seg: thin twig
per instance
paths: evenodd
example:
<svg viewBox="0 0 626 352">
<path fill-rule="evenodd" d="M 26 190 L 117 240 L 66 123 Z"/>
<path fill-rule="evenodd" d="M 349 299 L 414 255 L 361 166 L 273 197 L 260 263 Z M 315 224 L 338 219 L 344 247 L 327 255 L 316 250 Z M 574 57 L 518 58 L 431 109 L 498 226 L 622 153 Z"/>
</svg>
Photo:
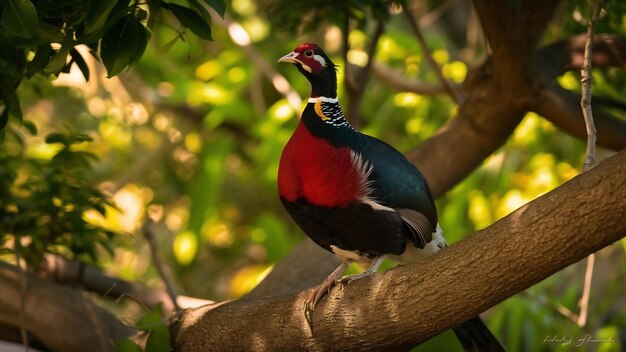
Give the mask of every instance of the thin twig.
<svg viewBox="0 0 626 352">
<path fill-rule="evenodd" d="M 595 4 L 593 10 L 588 26 L 585 47 L 583 63 L 581 70 L 582 96 L 580 103 L 584 118 L 587 132 L 587 141 L 586 154 L 583 169 L 584 171 L 592 167 L 595 162 L 596 132 L 595 126 L 593 120 L 593 116 L 591 104 L 591 86 L 592 82 L 591 71 L 591 63 L 593 47 L 593 41 L 595 30 L 595 26 L 605 0 L 598 0 Z"/>
<path fill-rule="evenodd" d="M 585 160 L 583 166 L 583 171 L 590 169 L 595 163 L 596 133 L 596 129 L 594 124 L 591 104 L 592 90 L 591 64 L 593 47 L 593 41 L 595 30 L 595 26 L 604 3 L 604 0 L 598 0 L 594 5 L 592 14 L 589 21 L 585 46 L 583 65 L 581 71 L 582 97 L 580 103 L 584 118 L 587 132 L 587 143 Z M 591 254 L 587 259 L 587 262 L 583 292 L 580 302 L 580 313 L 578 317 L 577 324 L 581 327 L 586 325 L 588 313 L 590 295 L 595 259 L 595 254 Z"/>
<path fill-rule="evenodd" d="M 404 7 L 404 13 L 421 46 L 425 59 L 429 62 L 432 68 L 435 72 L 438 78 L 444 86 L 449 95 L 454 99 L 456 103 L 460 105 L 464 99 L 460 92 L 453 87 L 448 80 L 444 77 L 440 67 L 438 63 L 434 59 L 430 50 L 422 34 L 419 26 L 417 22 L 407 7 Z"/>
<path fill-rule="evenodd" d="M 583 291 L 580 301 L 580 312 L 578 318 L 576 322 L 579 327 L 584 327 L 587 322 L 589 303 L 592 281 L 595 259 L 595 253 L 593 253 L 587 257 L 587 263 Z"/>
<path fill-rule="evenodd" d="M 420 18 L 418 23 L 420 27 L 428 27 L 432 25 L 436 22 L 447 13 L 452 10 L 458 1 L 456 0 L 448 0 L 443 3 L 429 12 L 424 15 Z"/>
<path fill-rule="evenodd" d="M 180 312 L 181 308 L 178 306 L 176 294 L 173 287 L 173 281 L 166 269 L 162 256 L 158 249 L 154 234 L 154 222 L 148 217 L 143 226 L 142 229 L 144 236 L 148 242 L 153 262 L 159 274 L 159 275 L 166 287 L 166 290 L 171 300 L 172 306 L 175 307 L 176 312 Z"/>
</svg>

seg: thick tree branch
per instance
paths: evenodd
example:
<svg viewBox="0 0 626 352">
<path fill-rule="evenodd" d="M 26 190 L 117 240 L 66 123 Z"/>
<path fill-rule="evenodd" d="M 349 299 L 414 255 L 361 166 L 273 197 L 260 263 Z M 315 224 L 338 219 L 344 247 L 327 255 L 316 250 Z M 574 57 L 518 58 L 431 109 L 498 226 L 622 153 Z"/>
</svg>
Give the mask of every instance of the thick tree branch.
<svg viewBox="0 0 626 352">
<path fill-rule="evenodd" d="M 473 3 L 492 52 L 494 75 L 502 81 L 502 89 L 514 90 L 518 88 L 524 88 L 524 86 L 517 84 L 511 87 L 507 86 L 509 82 L 527 82 L 534 76 L 530 74 L 532 58 L 538 43 L 544 32 L 547 24 L 551 19 L 560 1 L 527 0 L 520 5 L 505 1 L 498 1 L 494 2 L 474 0 Z"/>
<path fill-rule="evenodd" d="M 176 350 L 184 351 L 237 350 L 262 350 L 270 347 L 276 350 L 346 350 L 359 346 L 360 350 L 387 350 L 411 347 L 489 308 L 598 250 L 614 243 L 626 235 L 626 156 L 625 150 L 534 201 L 530 202 L 503 219 L 457 243 L 425 261 L 391 270 L 353 283 L 342 289 L 335 289 L 317 305 L 313 319 L 313 331 L 309 330 L 304 318 L 302 299 L 304 294 L 232 302 L 216 307 L 205 307 L 185 311 L 174 323 L 171 330 Z"/>
<path fill-rule="evenodd" d="M 151 288 L 137 282 L 131 282 L 107 275 L 98 269 L 78 262 L 69 260 L 58 255 L 48 254 L 45 258 L 43 267 L 40 269 L 42 274 L 47 278 L 64 285 L 78 285 L 87 291 L 93 292 L 105 298 L 113 299 L 130 298 L 145 307 L 152 308 L 161 302 L 163 305 L 163 309 L 166 315 L 173 313 L 175 308 L 168 296 L 167 292 L 160 290 Z M 183 308 L 190 308 L 213 303 L 213 302 L 196 298 L 181 295 L 177 295 L 177 304 Z"/>
<path fill-rule="evenodd" d="M 568 71 L 581 69 L 583 64 L 586 34 L 580 34 L 548 45 L 538 50 L 534 57 L 534 67 L 538 74 L 538 78 L 542 81 L 537 100 L 531 109 L 567 132 L 583 140 L 587 135 L 582 114 L 578 106 L 582 96 L 566 90 L 559 86 L 554 79 Z M 594 116 L 597 132 L 598 144 L 603 147 L 618 150 L 626 147 L 626 123 L 615 117 L 602 108 L 606 107 L 626 110 L 626 103 L 599 96 L 594 96 L 596 108 Z M 593 53 L 591 57 L 592 65 L 603 68 L 612 67 L 626 68 L 626 42 L 625 38 L 613 35 L 599 34 L 593 38 Z"/>
<path fill-rule="evenodd" d="M 580 95 L 566 90 L 559 86 L 553 85 L 554 86 L 544 88 L 539 92 L 538 99 L 532 110 L 553 123 L 565 131 L 581 139 L 585 139 L 587 135 L 583 118 L 582 113 L 579 107 Z M 594 118 L 597 134 L 597 141 L 600 146 L 616 150 L 626 148 L 626 123 L 623 121 L 613 116 L 605 110 L 597 107 L 594 113 Z M 605 105 L 602 101 L 594 97 L 598 102 L 600 106 Z"/>
<path fill-rule="evenodd" d="M 550 44 L 538 50 L 535 56 L 536 67 L 546 77 L 554 78 L 563 74 L 566 72 L 581 69 L 583 64 L 586 34 L 579 34 Z M 597 34 L 593 40 L 594 51 L 591 57 L 592 64 L 597 67 L 617 67 L 626 68 L 626 42 L 625 38 L 614 35 L 604 34 Z"/>
<path fill-rule="evenodd" d="M 83 297 L 80 291 L 60 286 L 50 281 L 28 274 L 24 311 L 26 329 L 35 336 L 50 349 L 60 351 L 82 351 L 88 346 L 91 351 L 111 351 L 114 341 L 130 336 L 134 333 L 134 329 L 124 325 L 109 313 Z M 9 325 L 16 325 L 16 319 L 19 315 L 20 290 L 19 275 L 16 268 L 4 263 L 0 263 L 0 318 L 0 322 Z"/>
</svg>

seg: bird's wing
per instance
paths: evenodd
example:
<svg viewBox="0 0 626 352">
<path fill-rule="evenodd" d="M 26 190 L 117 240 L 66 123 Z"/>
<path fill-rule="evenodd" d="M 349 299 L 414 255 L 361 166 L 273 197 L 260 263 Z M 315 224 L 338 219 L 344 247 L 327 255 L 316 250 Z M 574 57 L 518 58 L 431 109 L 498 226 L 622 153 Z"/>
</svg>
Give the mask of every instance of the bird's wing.
<svg viewBox="0 0 626 352">
<path fill-rule="evenodd" d="M 400 215 L 403 221 L 407 226 L 413 236 L 413 241 L 417 247 L 422 248 L 432 240 L 432 234 L 433 232 L 431 228 L 432 226 L 429 220 L 423 214 L 413 210 L 407 209 L 397 209 L 397 211 Z"/>
<path fill-rule="evenodd" d="M 359 150 L 365 159 L 372 165 L 372 169 L 368 177 L 369 187 L 371 191 L 370 197 L 385 206 L 395 209 L 404 209 L 421 214 L 425 219 L 416 220 L 415 216 L 405 216 L 415 222 L 428 227 L 432 233 L 436 230 L 438 218 L 433 198 L 425 179 L 415 166 L 408 161 L 401 153 L 388 144 L 371 136 L 363 135 L 364 139 Z M 419 229 L 417 233 L 425 233 Z"/>
</svg>

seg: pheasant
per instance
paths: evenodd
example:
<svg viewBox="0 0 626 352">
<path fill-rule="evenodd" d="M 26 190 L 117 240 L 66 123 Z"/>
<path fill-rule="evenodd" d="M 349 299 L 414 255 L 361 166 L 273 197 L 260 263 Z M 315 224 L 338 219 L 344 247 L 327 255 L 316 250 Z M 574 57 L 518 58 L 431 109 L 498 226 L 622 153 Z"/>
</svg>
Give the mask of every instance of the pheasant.
<svg viewBox="0 0 626 352">
<path fill-rule="evenodd" d="M 296 129 L 282 152 L 278 174 L 278 192 L 285 209 L 295 222 L 315 243 L 339 257 L 343 262 L 312 294 L 307 303 L 307 311 L 312 311 L 317 303 L 336 282 L 337 277 L 342 274 L 350 263 L 355 262 L 367 267 L 365 273 L 343 277 L 339 282 L 343 284 L 372 275 L 386 257 L 400 265 L 416 262 L 420 258 L 436 253 L 446 246 L 432 194 L 424 177 L 400 152 L 385 142 L 355 130 L 345 118 L 337 98 L 336 66 L 318 45 L 305 43 L 300 45 L 292 52 L 280 58 L 278 62 L 293 63 L 311 84 L 311 95 Z M 483 351 L 503 351 L 501 346 L 479 317 L 474 317 L 454 330 L 466 349 Z"/>
</svg>

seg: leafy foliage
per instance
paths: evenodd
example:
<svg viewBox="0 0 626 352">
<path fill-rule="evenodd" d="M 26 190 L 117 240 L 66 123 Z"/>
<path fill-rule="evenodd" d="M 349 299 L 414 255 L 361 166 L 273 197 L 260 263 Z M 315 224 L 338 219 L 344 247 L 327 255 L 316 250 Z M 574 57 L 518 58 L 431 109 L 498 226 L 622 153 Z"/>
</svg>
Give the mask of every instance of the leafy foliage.
<svg viewBox="0 0 626 352">
<path fill-rule="evenodd" d="M 92 210 L 106 216 L 106 206 L 111 206 L 102 193 L 93 187 L 89 182 L 92 175 L 92 164 L 97 158 L 93 153 L 72 149 L 75 145 L 92 141 L 91 137 L 78 133 L 50 133 L 45 140 L 49 145 L 55 145 L 57 150 L 50 160 L 42 160 L 24 155 L 24 150 L 20 135 L 13 130 L 0 153 L 0 181 L 0 221 L 3 225 L 0 234 L 0 244 L 10 239 L 14 242 L 14 249 L 34 270 L 38 268 L 45 252 L 60 253 L 86 263 L 98 263 L 97 248 L 101 247 L 113 254 L 112 242 L 113 232 L 84 220 L 84 212 Z"/>
<path fill-rule="evenodd" d="M 179 21 L 183 28 L 189 28 L 193 33 L 206 40 L 212 40 L 209 15 L 204 5 L 195 0 L 189 0 L 188 6 L 171 3 L 163 0 L 150 0 L 146 2 L 126 0 L 37 0 L 7 0 L 0 3 L 1 20 L 0 43 L 0 101 L 4 107 L 0 106 L 0 130 L 5 127 L 10 115 L 21 121 L 22 113 L 19 101 L 15 92 L 22 80 L 36 74 L 57 76 L 61 73 L 68 72 L 73 64 L 77 65 L 87 81 L 91 75 L 84 59 L 76 47 L 82 45 L 89 47 L 91 55 L 102 60 L 108 72 L 108 77 L 113 77 L 139 60 L 145 51 L 151 32 L 157 24 L 156 18 L 170 13 Z M 223 17 L 225 10 L 224 0 L 206 0 L 205 4 L 214 9 Z"/>
<path fill-rule="evenodd" d="M 158 303 L 158 305 L 146 313 L 139 319 L 135 325 L 137 329 L 147 334 L 148 336 L 145 347 L 145 351 L 154 352 L 166 352 L 170 351 L 170 336 L 168 327 L 165 323 L 165 318 L 162 309 L 162 305 Z M 142 351 L 142 348 L 129 339 L 125 339 L 116 343 L 114 350 L 116 352 L 138 352 Z"/>
</svg>

